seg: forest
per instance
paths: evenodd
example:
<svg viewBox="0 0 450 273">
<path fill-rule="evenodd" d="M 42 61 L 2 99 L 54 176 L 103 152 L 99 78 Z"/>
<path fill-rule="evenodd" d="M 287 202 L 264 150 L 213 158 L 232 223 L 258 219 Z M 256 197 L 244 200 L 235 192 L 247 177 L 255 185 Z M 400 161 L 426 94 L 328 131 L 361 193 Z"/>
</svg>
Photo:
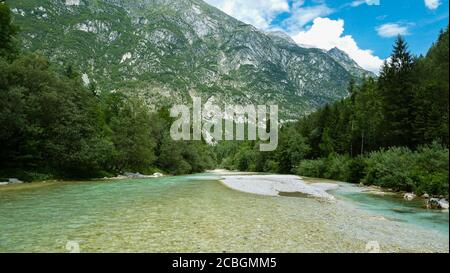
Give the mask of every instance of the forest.
<svg viewBox="0 0 450 273">
<path fill-rule="evenodd" d="M 378 78 L 366 78 L 361 82 L 351 81 L 348 87 L 348 97 L 340 101 L 325 106 L 317 111 L 302 118 L 297 122 L 283 124 L 280 134 L 280 142 L 277 151 L 269 153 L 260 153 L 255 142 L 234 143 L 223 142 L 215 148 L 218 160 L 223 168 L 245 171 L 292 174 L 374 185 L 394 190 L 448 196 L 449 130 L 448 126 L 449 100 L 449 35 L 447 26 L 425 56 L 412 56 L 404 39 L 399 36 L 396 41 L 391 56 L 385 63 Z"/>
<path fill-rule="evenodd" d="M 0 162 L 0 177 L 16 177 L 24 181 L 105 177 L 127 172 L 138 172 L 149 174 L 158 171 L 173 174 L 182 174 L 199 172 L 215 167 L 215 156 L 210 146 L 203 142 L 175 142 L 170 138 L 169 129 L 173 120 L 166 108 L 153 113 L 139 98 L 117 92 L 98 94 L 94 85 L 84 86 L 79 73 L 69 64 L 62 69 L 38 54 L 21 52 L 16 34 L 19 30 L 12 24 L 10 11 L 6 4 L 0 3 L 0 100 L 2 104 L 0 108 L 0 141 L 1 145 Z"/>
</svg>

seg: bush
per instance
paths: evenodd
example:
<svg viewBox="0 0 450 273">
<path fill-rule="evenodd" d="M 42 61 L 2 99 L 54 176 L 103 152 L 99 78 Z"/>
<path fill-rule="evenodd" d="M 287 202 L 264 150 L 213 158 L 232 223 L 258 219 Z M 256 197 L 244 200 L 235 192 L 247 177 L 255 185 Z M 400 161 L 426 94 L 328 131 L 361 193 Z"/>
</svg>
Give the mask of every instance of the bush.
<svg viewBox="0 0 450 273">
<path fill-rule="evenodd" d="M 441 195 L 448 196 L 449 184 L 449 153 L 448 149 L 438 144 L 434 144 L 420 147 L 415 151 L 402 147 L 398 147 L 371 153 L 370 155 L 363 157 L 362 156 L 352 159 L 347 156 L 338 155 L 334 154 L 325 159 L 309 160 L 301 161 L 297 169 L 296 174 L 305 176 L 331 179 L 356 183 L 363 182 L 369 185 L 374 185 L 399 191 L 403 191 L 414 192 L 419 195 L 426 193 L 433 195 Z"/>
<path fill-rule="evenodd" d="M 324 171 L 323 178 L 336 180 L 343 181 L 348 181 L 349 177 L 351 160 L 348 156 L 338 155 L 331 155 L 326 161 L 324 165 Z"/>
<path fill-rule="evenodd" d="M 348 181 L 350 174 L 350 167 L 352 160 L 347 156 L 334 154 L 325 159 L 307 160 L 301 161 L 297 169 L 296 173 L 299 175 L 313 177 L 330 179 L 344 181 Z"/>
<path fill-rule="evenodd" d="M 410 191 L 419 194 L 427 193 L 434 195 L 443 195 L 448 196 L 448 169 L 449 158 L 447 149 L 435 143 L 435 144 L 420 147 L 415 153 L 406 148 L 392 148 L 386 151 L 381 151 L 370 154 L 365 161 L 367 166 L 365 170 L 366 174 L 363 182 L 393 189 L 397 191 Z"/>
<path fill-rule="evenodd" d="M 427 193 L 435 195 L 443 195 L 448 196 L 449 178 L 449 150 L 436 143 L 429 145 L 420 147 L 415 156 L 414 166 L 411 173 L 416 183 L 415 191 L 419 194 Z"/>
<path fill-rule="evenodd" d="M 357 157 L 352 159 L 351 159 L 350 163 L 348 166 L 348 179 L 347 181 L 351 183 L 360 183 L 364 177 L 365 175 L 366 163 L 364 157 L 360 156 Z"/>
<path fill-rule="evenodd" d="M 323 159 L 319 159 L 315 160 L 302 160 L 297 168 L 297 174 L 302 176 L 315 177 L 319 178 L 322 177 L 325 172 L 325 160 Z"/>
<path fill-rule="evenodd" d="M 363 181 L 367 184 L 375 185 L 399 191 L 400 190 L 411 191 L 415 188 L 413 179 L 411 177 L 410 171 L 412 170 L 414 163 L 414 155 L 412 151 L 407 148 L 402 147 L 400 148 L 392 148 L 388 150 L 383 150 L 371 153 L 366 159 L 366 175 Z"/>
<path fill-rule="evenodd" d="M 236 167 L 239 171 L 249 171 L 251 172 L 256 170 L 256 168 L 255 159 L 256 155 L 254 151 L 249 149 L 245 149 L 240 151 L 235 155 L 234 160 Z"/>
<path fill-rule="evenodd" d="M 223 158 L 221 165 L 221 167 L 226 169 L 229 170 L 235 170 L 236 168 L 233 161 L 233 157 L 228 157 L 224 159 Z"/>
<path fill-rule="evenodd" d="M 279 169 L 279 163 L 277 161 L 271 160 L 267 160 L 264 167 L 264 172 L 273 173 L 277 173 Z"/>
<path fill-rule="evenodd" d="M 10 169 L 6 170 L 0 170 L 0 177 L 4 177 L 0 179 L 0 181 L 7 181 L 8 178 L 18 178 L 18 179 L 26 182 L 41 181 L 52 180 L 57 178 L 50 170 L 28 171 L 23 170 L 19 169 Z"/>
</svg>

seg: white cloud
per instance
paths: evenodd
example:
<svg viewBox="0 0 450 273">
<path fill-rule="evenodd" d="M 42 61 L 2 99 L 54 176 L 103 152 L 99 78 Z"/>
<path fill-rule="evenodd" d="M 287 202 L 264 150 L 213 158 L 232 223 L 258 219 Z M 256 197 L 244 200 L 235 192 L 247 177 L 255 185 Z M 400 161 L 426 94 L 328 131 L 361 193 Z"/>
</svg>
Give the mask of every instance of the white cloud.
<svg viewBox="0 0 450 273">
<path fill-rule="evenodd" d="M 374 5 L 379 6 L 380 4 L 380 0 L 354 0 L 350 5 L 350 6 L 355 7 L 357 7 L 363 4 L 372 5 Z"/>
<path fill-rule="evenodd" d="M 441 1 L 439 0 L 424 0 L 425 4 L 428 9 L 433 10 L 437 9 L 441 4 Z"/>
<path fill-rule="evenodd" d="M 317 5 L 304 7 L 305 0 L 297 0 L 289 4 L 291 0 L 204 0 L 208 3 L 218 8 L 229 15 L 239 20 L 252 25 L 260 29 L 266 30 L 273 28 L 282 27 L 289 31 L 296 30 L 300 30 L 307 24 L 316 18 L 322 16 L 326 16 L 332 13 L 332 9 L 322 2 L 319 1 Z M 271 23 L 281 13 L 287 13 L 287 18 L 280 23 L 281 26 L 272 26 Z M 370 2 L 375 0 L 366 0 Z"/>
<path fill-rule="evenodd" d="M 326 5 L 325 1 L 319 0 L 314 1 L 315 5 L 311 6 L 304 6 L 305 0 L 296 0 L 292 2 L 291 0 L 204 0 L 208 3 L 220 9 L 229 15 L 263 30 L 284 30 L 299 44 L 303 46 L 315 47 L 329 50 L 334 47 L 337 47 L 345 52 L 359 64 L 362 68 L 378 73 L 383 61 L 379 57 L 375 56 L 371 50 L 364 50 L 359 48 L 353 37 L 349 35 L 343 36 L 344 28 L 344 20 L 331 20 L 327 18 L 323 18 L 335 12 L 336 11 Z M 276 25 L 272 25 L 273 20 L 282 13 L 286 13 L 288 17 Z M 379 0 L 355 0 L 352 2 L 363 2 L 360 4 L 379 5 Z M 314 23 L 309 29 L 310 22 Z"/>
<path fill-rule="evenodd" d="M 400 35 L 409 35 L 409 27 L 406 25 L 401 25 L 397 23 L 388 23 L 377 27 L 376 30 L 379 36 L 386 38 L 393 37 Z"/>
<path fill-rule="evenodd" d="M 229 15 L 238 19 L 239 20 L 252 25 L 260 29 L 268 29 L 273 19 L 279 14 L 283 12 L 289 12 L 289 5 L 288 0 L 204 0 L 208 3 L 220 9 Z"/>
<path fill-rule="evenodd" d="M 321 4 L 314 6 L 302 7 L 304 1 L 300 1 L 294 4 L 292 8 L 291 15 L 288 19 L 284 20 L 283 25 L 285 29 L 289 32 L 296 32 L 304 29 L 304 27 L 318 17 L 322 17 L 327 16 L 334 12 L 334 10 L 330 8 L 325 4 Z"/>
<path fill-rule="evenodd" d="M 334 20 L 327 18 L 319 18 L 314 19 L 312 27 L 309 30 L 300 32 L 293 36 L 293 38 L 297 43 L 302 44 L 309 45 L 313 47 L 329 50 L 336 47 L 344 51 L 362 67 L 367 70 L 378 73 L 380 68 L 383 64 L 383 60 L 373 54 L 373 51 L 361 49 L 351 35 L 343 35 L 344 31 L 344 20 Z"/>
</svg>

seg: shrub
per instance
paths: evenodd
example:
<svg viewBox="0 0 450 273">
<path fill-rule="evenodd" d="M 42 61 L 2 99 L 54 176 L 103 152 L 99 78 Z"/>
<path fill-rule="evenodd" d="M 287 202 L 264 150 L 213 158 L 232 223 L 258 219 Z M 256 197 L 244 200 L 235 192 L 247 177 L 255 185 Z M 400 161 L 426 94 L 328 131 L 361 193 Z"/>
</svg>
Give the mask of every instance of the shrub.
<svg viewBox="0 0 450 273">
<path fill-rule="evenodd" d="M 245 148 L 237 153 L 234 158 L 234 160 L 236 167 L 239 171 L 254 171 L 256 170 L 255 159 L 256 155 L 254 151 L 247 148 Z"/>
<path fill-rule="evenodd" d="M 311 177 L 315 177 L 319 178 L 323 176 L 325 172 L 325 160 L 323 159 L 319 159 L 315 160 L 302 160 L 297 168 L 297 174 L 299 175 Z"/>
<path fill-rule="evenodd" d="M 7 177 L 5 178 L 0 178 L 0 182 L 3 181 L 7 181 L 7 178 L 17 178 L 20 180 L 27 182 L 41 181 L 50 180 L 56 179 L 56 176 L 49 170 L 42 170 L 36 171 L 34 170 L 28 171 L 17 169 L 10 169 L 6 170 L 0 171 L 0 176 L 3 177 Z"/>
<path fill-rule="evenodd" d="M 365 160 L 366 165 L 364 182 L 366 183 L 394 189 L 398 191 L 411 191 L 419 194 L 428 193 L 434 195 L 444 195 L 448 196 L 448 164 L 449 162 L 448 149 L 447 149 L 435 143 L 430 145 L 419 147 L 417 151 L 413 152 L 407 148 L 394 148 L 384 151 L 375 152 L 369 155 Z"/>
<path fill-rule="evenodd" d="M 366 163 L 364 157 L 360 156 L 357 157 L 352 159 L 351 160 L 348 166 L 348 177 L 347 181 L 351 183 L 359 183 L 361 182 L 365 175 Z"/>
<path fill-rule="evenodd" d="M 402 147 L 397 147 L 371 153 L 370 155 L 363 157 L 362 156 L 352 159 L 347 156 L 338 155 L 334 154 L 325 159 L 309 160 L 301 161 L 296 171 L 298 175 L 352 182 L 353 183 L 364 182 L 365 184 L 374 185 L 399 191 L 405 191 L 414 192 L 419 195 L 426 193 L 433 195 L 443 195 L 448 197 L 449 183 L 449 150 L 434 142 L 433 144 L 420 147 L 415 151 Z"/>
<path fill-rule="evenodd" d="M 412 169 L 414 161 L 414 155 L 412 151 L 407 148 L 402 147 L 400 148 L 392 148 L 388 150 L 383 150 L 371 153 L 366 159 L 366 175 L 364 181 L 365 183 L 393 189 L 398 191 L 401 190 L 412 191 L 414 188 L 414 182 L 411 177 L 410 170 Z"/>
<path fill-rule="evenodd" d="M 420 147 L 415 155 L 414 159 L 415 159 L 413 168 L 411 171 L 413 177 L 416 182 L 416 186 L 415 191 L 419 194 L 427 193 L 435 195 L 443 195 L 448 196 L 449 178 L 449 150 L 436 143 Z"/>
<path fill-rule="evenodd" d="M 350 158 L 348 156 L 340 155 L 331 155 L 324 163 L 324 171 L 323 178 L 332 179 L 342 181 L 348 181 L 349 177 L 350 162 L 351 162 Z"/>
<path fill-rule="evenodd" d="M 299 175 L 321 178 L 331 179 L 343 181 L 348 181 L 350 174 L 350 166 L 351 160 L 348 156 L 338 155 L 334 154 L 324 159 L 311 160 L 307 160 L 301 161 L 297 169 L 296 173 Z"/>
<path fill-rule="evenodd" d="M 233 157 L 229 156 L 231 157 L 228 157 L 222 160 L 221 167 L 229 170 L 235 170 L 236 168 L 233 161 Z"/>
<path fill-rule="evenodd" d="M 273 173 L 277 173 L 279 169 L 279 163 L 277 161 L 271 160 L 267 160 L 264 167 L 264 172 Z"/>
</svg>

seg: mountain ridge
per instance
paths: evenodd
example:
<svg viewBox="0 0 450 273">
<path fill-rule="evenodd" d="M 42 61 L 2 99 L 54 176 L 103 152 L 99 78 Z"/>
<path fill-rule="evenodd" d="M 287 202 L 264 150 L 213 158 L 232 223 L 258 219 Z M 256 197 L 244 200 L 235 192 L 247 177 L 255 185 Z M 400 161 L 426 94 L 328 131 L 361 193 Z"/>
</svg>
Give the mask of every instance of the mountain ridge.
<svg viewBox="0 0 450 273">
<path fill-rule="evenodd" d="M 220 104 L 250 104 L 279 103 L 283 119 L 294 119 L 323 105 L 346 96 L 349 78 L 362 76 L 345 66 L 349 64 L 319 49 L 301 47 L 277 35 L 267 34 L 250 25 L 246 24 L 199 0 L 164 1 L 154 0 L 129 1 L 123 0 L 68 0 L 64 1 L 44 0 L 38 3 L 28 0 L 7 1 L 15 15 L 15 22 L 21 27 L 23 44 L 26 49 L 32 51 L 38 50 L 55 62 L 61 64 L 72 63 L 81 73 L 85 84 L 94 84 L 99 91 L 114 91 L 132 92 L 143 98 L 151 108 L 177 103 L 188 103 L 193 95 L 201 97 L 206 101 L 214 101 Z"/>
<path fill-rule="evenodd" d="M 376 77 L 376 75 L 372 72 L 367 71 L 360 67 L 355 60 L 350 57 L 347 53 L 340 49 L 336 47 L 335 47 L 326 52 L 333 58 L 333 59 L 339 63 L 356 78 L 372 77 Z"/>
</svg>

